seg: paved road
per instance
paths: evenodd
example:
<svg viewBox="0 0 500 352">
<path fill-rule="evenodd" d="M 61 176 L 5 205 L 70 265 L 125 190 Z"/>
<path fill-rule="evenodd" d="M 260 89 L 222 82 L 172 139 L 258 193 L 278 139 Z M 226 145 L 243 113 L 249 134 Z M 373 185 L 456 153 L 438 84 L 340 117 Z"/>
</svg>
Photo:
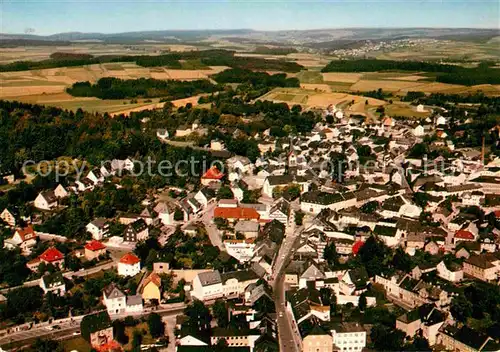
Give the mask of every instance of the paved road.
<svg viewBox="0 0 500 352">
<path fill-rule="evenodd" d="M 188 222 L 182 226 L 183 228 L 187 226 L 192 223 L 201 222 L 203 223 L 205 227 L 210 240 L 213 246 L 217 246 L 221 251 L 225 251 L 225 247 L 223 244 L 221 236 L 218 229 L 217 229 L 216 225 L 212 224 L 214 210 L 217 205 L 214 201 L 213 203 L 208 204 L 206 208 L 195 217 Z"/>
<path fill-rule="evenodd" d="M 51 324 L 50 326 L 58 325 L 60 328 L 51 330 L 46 326 L 34 328 L 30 330 L 22 331 L 10 334 L 4 337 L 0 338 L 0 346 L 4 347 L 5 346 L 13 343 L 17 344 L 27 344 L 39 337 L 49 337 L 55 339 L 64 339 L 79 335 L 80 327 L 80 323 L 84 316 L 73 317 L 73 321 L 69 321 L 65 323 Z M 175 316 L 182 314 L 185 307 L 185 304 L 179 304 L 174 307 L 164 308 L 160 308 L 156 310 L 146 309 L 141 313 L 129 313 L 110 316 L 113 320 L 118 319 L 122 319 L 130 315 L 136 317 L 140 317 L 148 315 L 152 312 L 155 312 L 162 316 L 172 316 L 175 322 Z"/>
<path fill-rule="evenodd" d="M 300 239 L 300 235 L 305 226 L 296 227 L 291 216 L 291 222 L 287 227 L 286 236 L 281 246 L 273 266 L 273 275 L 271 280 L 271 284 L 275 293 L 275 302 L 278 315 L 277 321 L 279 336 L 280 350 L 285 351 L 300 351 L 300 337 L 297 330 L 292 327 L 292 321 L 285 307 L 285 294 L 284 271 L 292 256 L 294 251 L 299 243 Z"/>
</svg>

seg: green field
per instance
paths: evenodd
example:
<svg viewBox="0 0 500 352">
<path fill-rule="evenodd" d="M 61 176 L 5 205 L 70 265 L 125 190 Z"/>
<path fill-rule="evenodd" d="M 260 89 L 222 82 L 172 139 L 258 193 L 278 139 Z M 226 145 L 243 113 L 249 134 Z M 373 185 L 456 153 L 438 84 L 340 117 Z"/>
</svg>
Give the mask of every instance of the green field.
<svg viewBox="0 0 500 352">
<path fill-rule="evenodd" d="M 298 73 L 297 73 L 296 77 L 299 79 L 300 83 L 313 84 L 319 84 L 324 83 L 323 78 L 320 72 L 316 71 L 302 71 Z"/>
</svg>

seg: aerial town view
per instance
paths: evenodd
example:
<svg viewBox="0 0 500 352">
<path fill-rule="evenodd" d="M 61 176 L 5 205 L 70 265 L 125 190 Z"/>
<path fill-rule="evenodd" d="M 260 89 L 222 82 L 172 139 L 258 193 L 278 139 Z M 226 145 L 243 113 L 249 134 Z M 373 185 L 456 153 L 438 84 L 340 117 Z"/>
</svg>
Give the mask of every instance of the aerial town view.
<svg viewBox="0 0 500 352">
<path fill-rule="evenodd" d="M 241 0 L 174 1 L 166 0 L 145 1 L 3 0 L 0 7 L 0 351 L 41 352 L 237 352 L 500 351 L 500 3 L 496 0 L 259 1 Z"/>
</svg>

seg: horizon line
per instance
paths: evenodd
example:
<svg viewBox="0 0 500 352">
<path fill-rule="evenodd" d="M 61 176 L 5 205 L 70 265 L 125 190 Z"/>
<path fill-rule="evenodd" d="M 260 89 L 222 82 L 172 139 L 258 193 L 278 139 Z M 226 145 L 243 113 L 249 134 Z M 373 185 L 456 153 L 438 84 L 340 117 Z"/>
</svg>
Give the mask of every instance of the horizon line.
<svg viewBox="0 0 500 352">
<path fill-rule="evenodd" d="M 403 27 L 397 26 L 393 27 L 389 26 L 364 27 L 360 26 L 354 26 L 350 27 L 323 27 L 303 29 L 271 29 L 239 28 L 216 28 L 194 29 L 151 29 L 117 32 L 93 32 L 75 31 L 57 32 L 49 34 L 23 33 L 15 32 L 17 33 L 0 32 L 0 35 L 17 35 L 45 37 L 50 36 L 73 33 L 84 34 L 95 34 L 112 35 L 147 32 L 160 32 L 164 31 L 179 32 L 191 32 L 230 31 L 242 31 L 265 32 L 290 32 L 295 31 L 299 32 L 312 31 L 354 29 L 400 29 L 404 30 L 413 29 L 448 29 L 461 30 L 459 29 L 468 30 L 496 30 L 500 33 L 500 28 L 496 27 L 451 27 L 447 26 L 441 27 L 437 26 L 433 27 L 428 26 L 420 27 Z"/>
</svg>

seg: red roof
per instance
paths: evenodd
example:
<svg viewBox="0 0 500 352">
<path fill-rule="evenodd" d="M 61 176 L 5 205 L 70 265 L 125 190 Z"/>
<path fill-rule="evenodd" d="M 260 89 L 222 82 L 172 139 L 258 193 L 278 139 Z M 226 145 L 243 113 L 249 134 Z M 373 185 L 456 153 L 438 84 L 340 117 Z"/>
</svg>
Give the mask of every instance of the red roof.
<svg viewBox="0 0 500 352">
<path fill-rule="evenodd" d="M 85 249 L 87 249 L 91 251 L 98 251 L 106 248 L 106 246 L 99 241 L 95 240 L 92 240 L 85 245 Z"/>
<path fill-rule="evenodd" d="M 224 175 L 224 174 L 220 172 L 216 166 L 212 166 L 202 177 L 204 179 L 209 179 L 220 180 Z"/>
<path fill-rule="evenodd" d="M 456 232 L 454 236 L 455 238 L 466 239 L 472 240 L 474 239 L 474 235 L 469 231 L 465 230 L 460 230 Z"/>
<path fill-rule="evenodd" d="M 23 242 L 30 239 L 36 238 L 36 235 L 31 225 L 21 229 L 17 229 L 16 233 L 17 232 L 21 238 Z"/>
<path fill-rule="evenodd" d="M 494 213 L 496 218 L 500 218 L 500 210 L 496 210 Z"/>
<path fill-rule="evenodd" d="M 120 263 L 131 265 L 135 264 L 140 262 L 140 259 L 138 257 L 131 253 L 127 253 L 120 259 Z"/>
<path fill-rule="evenodd" d="M 244 208 L 240 207 L 230 208 L 218 207 L 214 209 L 214 217 L 217 217 L 229 219 L 259 219 L 260 215 L 255 209 L 251 208 Z"/>
<path fill-rule="evenodd" d="M 39 258 L 42 260 L 50 263 L 51 262 L 59 261 L 64 259 L 64 254 L 60 252 L 60 251 L 53 247 L 51 247 L 41 254 Z"/>
<path fill-rule="evenodd" d="M 364 244 L 364 242 L 362 241 L 359 241 L 355 242 L 352 248 L 352 253 L 355 255 L 357 255 L 359 251 Z"/>
</svg>

